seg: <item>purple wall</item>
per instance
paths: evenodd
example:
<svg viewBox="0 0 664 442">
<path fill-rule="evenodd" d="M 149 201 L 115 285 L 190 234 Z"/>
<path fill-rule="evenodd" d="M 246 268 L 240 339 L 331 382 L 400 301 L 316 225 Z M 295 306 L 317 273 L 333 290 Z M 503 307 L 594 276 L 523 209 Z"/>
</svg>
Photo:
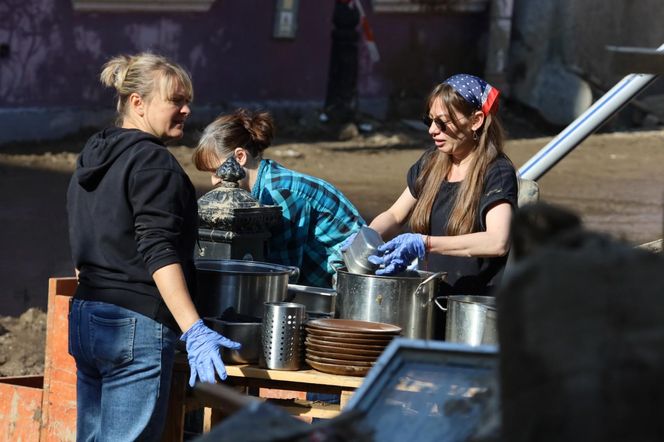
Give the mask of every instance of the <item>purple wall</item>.
<svg viewBox="0 0 664 442">
<path fill-rule="evenodd" d="M 215 106 L 234 101 L 252 102 L 271 101 L 305 102 L 325 99 L 334 0 L 301 0 L 298 13 L 298 28 L 295 40 L 279 40 L 272 37 L 276 0 L 217 0 L 207 13 L 115 13 L 74 11 L 70 0 L 2 0 L 0 4 L 0 44 L 9 44 L 9 55 L 0 59 L 0 109 L 66 107 L 109 107 L 112 103 L 112 92 L 101 87 L 97 80 L 101 65 L 111 55 L 149 50 L 163 54 L 181 63 L 192 73 L 195 89 L 195 104 Z M 379 63 L 371 65 L 365 50 L 361 50 L 359 89 L 361 98 L 391 99 L 394 103 L 411 98 L 421 99 L 435 81 L 461 69 L 478 72 L 483 60 L 481 37 L 486 31 L 486 15 L 371 14 L 369 2 L 364 0 L 382 57 Z"/>
</svg>

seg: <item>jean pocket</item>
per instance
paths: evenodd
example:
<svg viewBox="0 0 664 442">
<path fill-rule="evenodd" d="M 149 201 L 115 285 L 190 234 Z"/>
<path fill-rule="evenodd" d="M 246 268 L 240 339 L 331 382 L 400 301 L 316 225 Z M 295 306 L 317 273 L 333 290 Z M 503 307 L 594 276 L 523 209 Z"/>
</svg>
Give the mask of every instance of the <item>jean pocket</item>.
<svg viewBox="0 0 664 442">
<path fill-rule="evenodd" d="M 95 315 L 90 315 L 90 329 L 92 348 L 91 347 L 92 355 L 96 360 L 116 365 L 124 364 L 133 361 L 133 356 L 136 322 L 136 318 L 129 317 L 119 318 L 107 318 Z"/>
</svg>

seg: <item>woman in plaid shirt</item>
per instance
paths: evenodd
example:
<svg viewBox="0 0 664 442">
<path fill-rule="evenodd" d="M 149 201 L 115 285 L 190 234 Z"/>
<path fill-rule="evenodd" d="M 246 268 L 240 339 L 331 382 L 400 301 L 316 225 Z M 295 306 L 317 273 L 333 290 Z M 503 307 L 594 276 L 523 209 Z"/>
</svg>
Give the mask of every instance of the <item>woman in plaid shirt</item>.
<svg viewBox="0 0 664 442">
<path fill-rule="evenodd" d="M 231 114 L 221 116 L 205 128 L 192 159 L 198 170 L 211 172 L 213 186 L 221 181 L 214 172 L 232 154 L 247 174 L 238 184 L 249 192 L 262 205 L 279 205 L 282 209 L 283 221 L 272 229 L 266 260 L 275 263 L 300 267 L 300 284 L 322 287 L 330 287 L 335 267 L 341 264 L 340 246 L 349 236 L 358 231 L 365 222 L 353 204 L 337 189 L 326 181 L 288 169 L 274 161 L 263 158 L 263 153 L 272 143 L 274 127 L 273 119 L 268 112 L 252 112 L 245 109 L 240 109 Z"/>
</svg>

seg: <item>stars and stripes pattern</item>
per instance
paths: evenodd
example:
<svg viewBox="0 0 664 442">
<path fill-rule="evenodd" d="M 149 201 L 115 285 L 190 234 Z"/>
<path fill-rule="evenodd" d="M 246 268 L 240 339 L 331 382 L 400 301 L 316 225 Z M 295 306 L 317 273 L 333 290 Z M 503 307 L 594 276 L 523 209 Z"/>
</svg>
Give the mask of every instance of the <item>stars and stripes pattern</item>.
<svg viewBox="0 0 664 442">
<path fill-rule="evenodd" d="M 464 99 L 478 108 L 486 115 L 496 112 L 498 107 L 498 99 L 500 92 L 485 81 L 478 77 L 468 74 L 457 74 L 445 80 L 443 83 L 452 86 L 456 92 L 460 94 Z"/>
</svg>

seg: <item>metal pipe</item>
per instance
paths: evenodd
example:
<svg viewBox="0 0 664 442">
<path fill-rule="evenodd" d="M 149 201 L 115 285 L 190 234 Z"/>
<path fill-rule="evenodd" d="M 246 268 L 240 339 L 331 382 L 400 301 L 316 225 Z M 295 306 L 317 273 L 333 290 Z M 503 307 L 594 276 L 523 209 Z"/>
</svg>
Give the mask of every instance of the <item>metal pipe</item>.
<svg viewBox="0 0 664 442">
<path fill-rule="evenodd" d="M 561 160 L 612 116 L 625 106 L 629 101 L 653 82 L 658 76 L 653 74 L 631 74 L 625 77 L 568 126 L 557 136 L 546 145 L 521 167 L 518 172 L 519 176 L 524 179 L 537 180 Z M 657 49 L 657 51 L 664 51 L 664 44 Z"/>
</svg>

